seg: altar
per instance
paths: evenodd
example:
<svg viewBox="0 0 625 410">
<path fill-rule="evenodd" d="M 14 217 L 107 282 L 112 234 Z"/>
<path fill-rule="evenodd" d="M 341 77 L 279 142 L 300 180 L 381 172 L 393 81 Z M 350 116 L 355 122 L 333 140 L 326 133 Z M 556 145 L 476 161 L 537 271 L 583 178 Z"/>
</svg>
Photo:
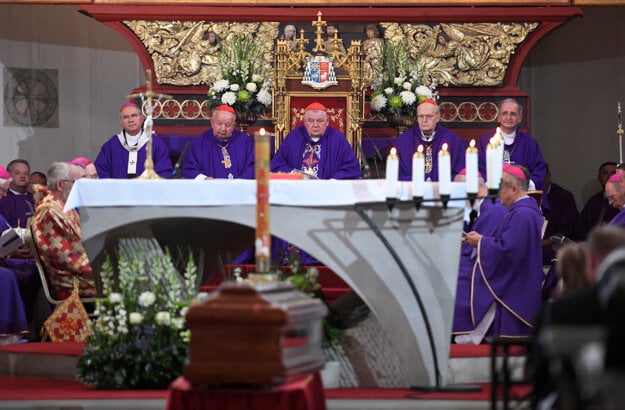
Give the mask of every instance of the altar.
<svg viewBox="0 0 625 410">
<path fill-rule="evenodd" d="M 366 303 L 384 328 L 393 347 L 408 369 L 410 385 L 437 386 L 444 378 L 440 371 L 447 368 L 461 238 L 464 202 L 465 193 L 465 183 L 452 183 L 451 199 L 445 208 L 438 200 L 438 183 L 426 183 L 424 202 L 418 209 L 411 201 L 410 182 L 399 182 L 397 202 L 390 209 L 385 200 L 386 186 L 384 180 L 308 180 L 302 181 L 276 180 L 270 182 L 270 232 L 305 250 L 326 265 L 345 281 Z M 151 233 L 161 244 L 201 246 L 206 260 L 215 261 L 229 252 L 232 256 L 253 245 L 256 219 L 256 180 L 92 180 L 76 180 L 65 207 L 79 209 L 84 243 L 95 272 L 104 254 L 113 250 L 117 238 Z"/>
</svg>

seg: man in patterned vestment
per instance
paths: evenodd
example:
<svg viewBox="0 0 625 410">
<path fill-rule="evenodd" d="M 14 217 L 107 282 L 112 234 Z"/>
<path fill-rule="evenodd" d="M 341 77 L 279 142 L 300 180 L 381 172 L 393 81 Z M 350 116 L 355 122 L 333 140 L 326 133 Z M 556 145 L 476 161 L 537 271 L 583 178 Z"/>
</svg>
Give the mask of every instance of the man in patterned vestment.
<svg viewBox="0 0 625 410">
<path fill-rule="evenodd" d="M 48 173 L 48 185 L 44 192 L 36 192 L 36 209 L 31 223 L 34 242 L 44 265 L 48 273 L 49 286 L 57 299 L 63 299 L 69 296 L 73 289 L 74 278 L 78 279 L 81 297 L 94 297 L 96 293 L 93 273 L 82 241 L 79 214 L 74 210 L 64 212 L 64 206 L 74 182 L 78 179 L 86 177 L 85 169 L 77 165 L 60 162 L 53 164 Z"/>
</svg>

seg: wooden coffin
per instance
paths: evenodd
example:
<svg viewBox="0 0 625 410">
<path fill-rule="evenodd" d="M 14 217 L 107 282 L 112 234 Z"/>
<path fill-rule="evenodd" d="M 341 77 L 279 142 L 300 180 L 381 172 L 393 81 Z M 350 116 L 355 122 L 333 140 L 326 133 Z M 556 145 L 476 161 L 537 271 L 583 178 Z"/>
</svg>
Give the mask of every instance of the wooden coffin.
<svg viewBox="0 0 625 410">
<path fill-rule="evenodd" d="M 297 291 L 291 284 L 281 283 L 254 285 L 225 283 L 203 303 L 192 306 L 187 313 L 186 318 L 191 334 L 189 357 L 184 369 L 184 375 L 191 383 L 219 385 L 273 385 L 296 379 L 318 371 L 325 365 L 322 350 L 322 321 L 328 311 L 322 302 Z"/>
</svg>

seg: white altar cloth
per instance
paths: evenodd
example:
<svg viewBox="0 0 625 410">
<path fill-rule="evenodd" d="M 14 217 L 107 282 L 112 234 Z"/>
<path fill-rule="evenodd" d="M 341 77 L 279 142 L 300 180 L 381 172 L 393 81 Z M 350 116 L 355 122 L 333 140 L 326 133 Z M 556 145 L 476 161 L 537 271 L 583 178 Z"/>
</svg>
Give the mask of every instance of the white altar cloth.
<svg viewBox="0 0 625 410">
<path fill-rule="evenodd" d="M 129 206 L 203 206 L 252 205 L 256 204 L 256 180 L 229 180 L 225 179 L 203 180 L 157 180 L 81 179 L 76 181 L 67 201 L 66 209 L 79 208 L 83 206 L 96 207 Z M 363 202 L 380 202 L 385 200 L 386 181 L 382 179 L 374 180 L 271 180 L 269 184 L 270 192 L 269 200 L 272 205 L 298 206 L 347 206 Z M 411 189 L 410 182 L 399 182 L 398 187 L 398 200 L 411 200 Z M 465 194 L 465 183 L 452 183 L 451 198 L 463 198 Z M 429 200 L 437 195 L 438 183 L 425 183 L 424 198 Z M 448 203 L 449 207 L 464 207 L 464 201 L 453 200 Z M 424 206 L 433 205 L 427 202 Z"/>
</svg>

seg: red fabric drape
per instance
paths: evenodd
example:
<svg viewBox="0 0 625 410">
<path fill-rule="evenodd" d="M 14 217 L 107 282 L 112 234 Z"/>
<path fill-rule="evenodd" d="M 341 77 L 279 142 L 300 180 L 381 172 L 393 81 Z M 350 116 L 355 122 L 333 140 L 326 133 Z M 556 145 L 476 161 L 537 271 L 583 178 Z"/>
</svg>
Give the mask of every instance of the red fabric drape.
<svg viewBox="0 0 625 410">
<path fill-rule="evenodd" d="M 209 388 L 195 388 L 184 377 L 180 377 L 171 384 L 167 394 L 166 410 L 184 410 L 188 409 L 201 410 L 217 409 L 222 410 L 326 410 L 324 391 L 320 377 L 317 373 L 300 380 L 264 389 L 249 389 L 213 387 Z"/>
</svg>

